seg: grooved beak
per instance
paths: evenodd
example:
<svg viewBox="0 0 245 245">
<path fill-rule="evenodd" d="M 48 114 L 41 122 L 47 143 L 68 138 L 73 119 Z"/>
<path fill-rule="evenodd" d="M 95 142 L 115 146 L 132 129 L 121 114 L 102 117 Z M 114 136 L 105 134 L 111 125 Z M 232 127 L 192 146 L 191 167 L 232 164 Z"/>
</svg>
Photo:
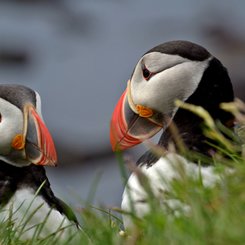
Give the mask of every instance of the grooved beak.
<svg viewBox="0 0 245 245">
<path fill-rule="evenodd" d="M 25 125 L 26 135 L 25 140 L 26 140 L 25 144 L 26 156 L 29 161 L 36 165 L 46 165 L 55 166 L 57 161 L 57 156 L 55 146 L 51 135 L 48 129 L 40 117 L 35 109 L 32 105 L 27 105 L 24 110 L 25 116 Z"/>
<path fill-rule="evenodd" d="M 155 115 L 151 118 L 144 117 L 134 112 L 131 108 L 129 101 L 128 87 L 124 92 L 118 102 L 114 110 L 111 121 L 110 130 L 110 139 L 113 152 L 114 151 L 124 150 L 140 143 L 147 139 L 151 138 L 155 134 L 162 129 L 162 117 L 159 113 L 157 116 Z"/>
</svg>

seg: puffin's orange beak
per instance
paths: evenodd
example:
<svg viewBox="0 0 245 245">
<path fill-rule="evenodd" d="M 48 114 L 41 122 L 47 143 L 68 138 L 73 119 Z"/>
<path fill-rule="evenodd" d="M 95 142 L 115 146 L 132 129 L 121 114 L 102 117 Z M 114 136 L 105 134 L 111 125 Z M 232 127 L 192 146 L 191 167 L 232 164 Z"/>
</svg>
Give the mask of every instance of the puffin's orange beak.
<svg viewBox="0 0 245 245">
<path fill-rule="evenodd" d="M 26 138 L 25 147 L 27 159 L 34 164 L 39 165 L 48 165 L 55 166 L 57 161 L 57 156 L 55 146 L 53 140 L 49 131 L 40 117 L 33 106 L 29 105 L 25 107 L 25 115 L 26 119 L 25 120 L 27 125 L 26 132 Z"/>
<path fill-rule="evenodd" d="M 111 121 L 110 130 L 110 138 L 112 149 L 113 151 L 117 151 L 126 149 L 138 144 L 145 140 L 150 138 L 154 135 L 161 130 L 162 126 L 161 117 L 158 119 L 154 118 L 153 120 L 149 118 L 143 114 L 139 113 L 135 113 L 131 108 L 129 102 L 129 92 L 128 94 L 129 86 L 122 95 L 117 104 L 114 110 Z M 141 107 L 138 104 L 136 107 L 137 108 Z M 155 122 L 159 120 L 159 123 Z"/>
<path fill-rule="evenodd" d="M 114 110 L 112 117 L 110 128 L 110 138 L 112 149 L 113 151 L 122 150 L 129 148 L 142 142 L 140 139 L 135 137 L 129 133 L 129 129 L 127 121 L 125 115 L 125 110 L 130 109 L 128 108 L 127 107 L 127 89 L 126 89 L 120 98 Z M 137 117 L 136 113 L 135 116 L 132 110 L 132 122 L 137 120 L 138 115 Z"/>
</svg>

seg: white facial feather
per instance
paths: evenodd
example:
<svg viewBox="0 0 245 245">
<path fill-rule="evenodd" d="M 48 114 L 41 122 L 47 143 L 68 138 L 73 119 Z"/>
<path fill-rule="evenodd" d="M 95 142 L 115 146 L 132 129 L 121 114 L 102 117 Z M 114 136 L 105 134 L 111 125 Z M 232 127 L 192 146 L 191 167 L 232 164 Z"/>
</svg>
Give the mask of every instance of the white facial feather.
<svg viewBox="0 0 245 245">
<path fill-rule="evenodd" d="M 21 110 L 20 109 L 9 102 L 1 98 L 0 99 L 0 112 L 1 116 L 0 129 L 0 155 L 7 155 L 10 153 L 11 149 L 11 144 L 14 137 L 18 134 L 22 134 L 23 132 L 23 115 Z"/>
<path fill-rule="evenodd" d="M 208 65 L 209 59 L 202 61 L 194 61 L 175 55 L 171 55 L 155 52 L 144 55 L 138 63 L 131 80 L 131 92 L 134 103 L 137 104 L 143 105 L 156 110 L 165 114 L 169 114 L 175 111 L 174 101 L 177 99 L 185 101 L 196 89 L 201 79 L 204 72 Z M 153 74 L 148 81 L 143 77 L 142 69 L 144 66 Z"/>
</svg>

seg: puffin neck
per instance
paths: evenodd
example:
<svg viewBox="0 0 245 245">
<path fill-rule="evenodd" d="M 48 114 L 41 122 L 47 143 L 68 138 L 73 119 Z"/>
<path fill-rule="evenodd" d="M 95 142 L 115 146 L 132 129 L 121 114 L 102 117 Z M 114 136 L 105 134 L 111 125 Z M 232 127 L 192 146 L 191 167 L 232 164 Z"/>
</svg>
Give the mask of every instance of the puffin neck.
<svg viewBox="0 0 245 245">
<path fill-rule="evenodd" d="M 43 185 L 39 193 L 39 194 L 47 203 L 50 207 L 58 210 L 62 214 L 64 214 L 78 226 L 78 222 L 75 216 L 68 206 L 65 203 L 55 196 L 51 188 L 50 183 L 46 175 L 45 167 L 32 164 L 28 166 L 23 167 L 19 167 L 13 166 L 2 161 L 0 161 L 0 207 L 5 206 L 10 200 L 16 191 L 22 188 L 32 188 L 35 193 L 43 183 Z"/>
<path fill-rule="evenodd" d="M 234 100 L 234 94 L 232 85 L 227 71 L 225 67 L 221 63 L 218 59 L 214 58 L 210 61 L 209 65 L 205 71 L 199 84 L 196 90 L 185 102 L 196 105 L 201 106 L 208 111 L 213 118 L 220 121 L 224 124 L 228 121 L 234 118 L 230 113 L 226 112 L 220 108 L 220 103 L 225 102 L 230 102 Z"/>
<path fill-rule="evenodd" d="M 0 205 L 5 205 L 11 198 L 18 189 L 29 187 L 32 188 L 34 192 L 37 191 L 40 186 L 44 181 L 48 182 L 45 172 L 44 168 L 41 166 L 36 166 L 31 164 L 31 165 L 23 167 L 18 167 L 8 164 L 3 161 L 0 161 L 0 197 L 1 195 Z M 49 183 L 45 183 L 39 194 L 43 196 L 45 198 L 43 194 L 46 192 L 42 190 L 44 189 L 48 189 L 45 187 L 49 187 Z"/>
<path fill-rule="evenodd" d="M 8 202 L 10 199 L 18 189 L 29 187 L 36 191 L 45 181 L 44 185 L 40 191 L 39 195 L 40 195 L 49 203 L 54 200 L 55 200 L 55 196 L 50 188 L 50 184 L 46 176 L 45 170 L 43 166 L 37 166 L 32 164 L 28 166 L 23 167 L 19 167 L 13 166 L 2 161 L 0 163 L 0 176 L 1 180 L 0 185 L 0 196 L 6 196 L 4 202 Z M 1 198 L 0 205 L 4 204 L 2 198 Z"/>
</svg>

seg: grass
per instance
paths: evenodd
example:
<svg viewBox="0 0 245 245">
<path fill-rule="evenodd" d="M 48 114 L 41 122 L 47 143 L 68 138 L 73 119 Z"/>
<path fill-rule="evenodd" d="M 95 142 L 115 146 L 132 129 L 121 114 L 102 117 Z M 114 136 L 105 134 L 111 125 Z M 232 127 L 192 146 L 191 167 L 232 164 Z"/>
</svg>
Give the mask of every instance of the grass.
<svg viewBox="0 0 245 245">
<path fill-rule="evenodd" d="M 119 209 L 112 210 L 102 207 L 95 208 L 88 205 L 80 212 L 82 223 L 82 229 L 76 232 L 79 234 L 76 240 L 61 240 L 55 234 L 45 239 L 41 239 L 37 236 L 30 240 L 26 241 L 21 241 L 18 237 L 14 224 L 14 220 L 9 219 L 4 222 L 0 223 L 0 245 L 33 244 L 96 244 L 101 245 L 105 244 L 148 245 L 167 244 L 171 245 L 180 244 L 196 245 L 200 244 L 218 244 L 222 245 L 239 244 L 245 244 L 245 169 L 244 148 L 242 145 L 244 142 L 244 138 L 238 138 L 220 125 L 214 123 L 211 119 L 201 112 L 200 116 L 204 115 L 204 120 L 208 120 L 204 133 L 209 137 L 216 140 L 216 146 L 219 151 L 212 159 L 201 158 L 192 153 L 191 156 L 201 159 L 200 161 L 212 161 L 216 171 L 222 180 L 212 187 L 204 187 L 200 178 L 194 179 L 182 174 L 180 179 L 172 181 L 172 190 L 169 194 L 169 198 L 175 198 L 188 205 L 191 211 L 184 215 L 176 215 L 169 209 L 163 210 L 160 202 L 154 199 L 149 191 L 151 211 L 142 219 L 137 218 L 133 213 L 127 215 L 131 215 L 135 226 L 130 230 L 124 232 Z M 240 124 L 244 124 L 245 118 L 240 111 L 244 110 L 239 101 L 232 105 L 223 105 L 223 108 L 232 112 L 238 120 Z M 118 159 L 123 183 L 125 183 L 127 178 L 124 164 L 122 159 L 122 155 L 118 154 Z M 162 150 L 151 146 L 154 151 L 158 154 L 162 154 Z M 238 134 L 243 135 L 244 131 L 239 126 Z M 185 105 L 186 109 L 195 110 L 200 108 L 189 107 Z M 227 171 L 227 166 L 232 167 L 232 171 Z M 187 155 L 191 153 L 186 152 Z"/>
</svg>

